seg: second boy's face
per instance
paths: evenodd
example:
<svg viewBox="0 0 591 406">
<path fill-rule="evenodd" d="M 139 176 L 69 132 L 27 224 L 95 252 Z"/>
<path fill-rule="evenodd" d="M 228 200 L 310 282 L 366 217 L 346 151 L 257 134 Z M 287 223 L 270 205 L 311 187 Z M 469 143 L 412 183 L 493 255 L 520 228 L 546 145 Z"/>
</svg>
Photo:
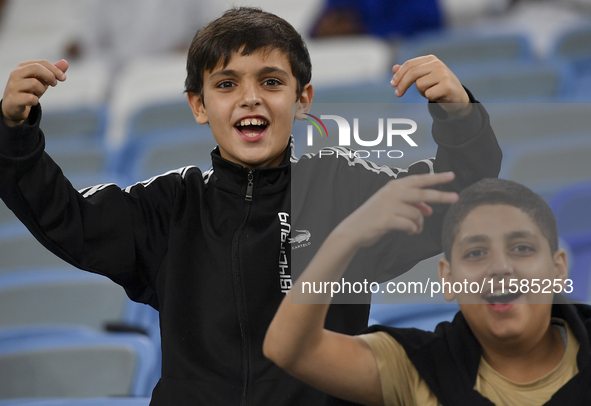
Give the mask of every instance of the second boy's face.
<svg viewBox="0 0 591 406">
<path fill-rule="evenodd" d="M 292 73 L 289 61 L 285 54 L 277 50 L 268 51 L 260 50 L 244 57 L 238 53 L 233 54 L 226 67 L 218 66 L 213 71 L 204 73 L 203 103 L 199 95 L 189 93 L 189 100 L 197 121 L 201 124 L 209 123 L 214 137 L 219 146 L 222 157 L 248 168 L 279 165 L 283 159 L 289 139 L 294 118 L 297 86 L 297 81 Z M 298 101 L 310 104 L 313 95 L 311 87 L 308 83 Z"/>
<path fill-rule="evenodd" d="M 513 341 L 534 340 L 546 331 L 549 325 L 552 294 L 532 293 L 532 290 L 541 291 L 550 284 L 549 293 L 555 288 L 554 281 L 561 284 L 567 273 L 566 258 L 563 250 L 559 250 L 553 255 L 547 240 L 528 214 L 513 206 L 498 204 L 480 206 L 469 213 L 462 223 L 452 247 L 451 264 L 443 262 L 440 271 L 448 281 L 455 282 L 467 280 L 468 284 L 475 282 L 480 286 L 485 285 L 481 293 L 466 293 L 462 286 L 463 293 L 446 295 L 446 299 L 451 300 L 454 296 L 458 299 L 462 312 L 476 336 L 481 340 L 501 340 L 508 343 Z M 509 289 L 516 291 L 515 286 L 510 286 L 512 279 L 519 289 L 518 293 L 510 294 Z"/>
</svg>

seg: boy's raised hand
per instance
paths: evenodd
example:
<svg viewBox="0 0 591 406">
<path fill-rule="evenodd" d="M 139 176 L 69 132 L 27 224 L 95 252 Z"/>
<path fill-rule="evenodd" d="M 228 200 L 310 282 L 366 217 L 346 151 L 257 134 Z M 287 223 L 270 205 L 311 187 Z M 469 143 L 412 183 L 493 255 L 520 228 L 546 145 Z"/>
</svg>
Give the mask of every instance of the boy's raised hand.
<svg viewBox="0 0 591 406">
<path fill-rule="evenodd" d="M 431 186 L 451 182 L 455 176 L 453 172 L 442 172 L 444 173 L 413 175 L 390 181 L 379 190 L 362 205 L 344 220 L 337 228 L 351 239 L 353 244 L 359 247 L 372 245 L 386 233 L 393 230 L 405 231 L 410 234 L 417 234 L 422 232 L 425 217 L 430 215 L 434 212 L 428 204 L 436 203 L 443 204 L 455 203 L 458 198 L 458 194 L 454 192 L 446 192 L 425 188 Z"/>
<path fill-rule="evenodd" d="M 2 115 L 4 120 L 8 126 L 20 125 L 28 118 L 31 107 L 39 104 L 39 99 L 45 92 L 49 86 L 56 86 L 58 82 L 66 80 L 66 72 L 69 66 L 67 60 L 61 60 L 53 64 L 44 60 L 36 60 L 21 63 L 11 74 L 4 92 L 2 104 Z"/>
<path fill-rule="evenodd" d="M 467 93 L 456 76 L 443 62 L 433 55 L 429 55 L 411 59 L 405 62 L 401 65 L 394 65 L 392 70 L 394 75 L 391 81 L 391 86 L 396 87 L 395 96 L 402 97 L 414 82 L 420 94 L 431 101 L 442 103 L 442 108 L 449 113 L 467 114 L 469 112 L 470 100 Z"/>
</svg>

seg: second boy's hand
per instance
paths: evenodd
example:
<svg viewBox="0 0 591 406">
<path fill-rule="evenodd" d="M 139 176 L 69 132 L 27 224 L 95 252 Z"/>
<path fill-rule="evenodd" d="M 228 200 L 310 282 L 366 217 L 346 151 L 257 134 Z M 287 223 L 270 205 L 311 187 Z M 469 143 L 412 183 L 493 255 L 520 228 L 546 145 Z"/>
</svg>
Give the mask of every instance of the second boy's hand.
<svg viewBox="0 0 591 406">
<path fill-rule="evenodd" d="M 334 233 L 343 233 L 345 241 L 350 244 L 352 249 L 372 245 L 389 231 L 396 230 L 405 232 L 409 234 L 419 234 L 423 231 L 424 217 L 431 216 L 433 209 L 428 205 L 433 203 L 444 204 L 456 203 L 459 194 L 452 192 L 445 192 L 427 188 L 440 184 L 451 182 L 455 176 L 453 172 L 442 172 L 444 173 L 414 175 L 399 179 L 391 180 L 379 190 L 335 228 Z"/>
<path fill-rule="evenodd" d="M 428 55 L 411 59 L 405 62 L 401 65 L 395 65 L 392 69 L 394 75 L 391 81 L 391 85 L 396 88 L 395 95 L 398 97 L 402 97 L 413 83 L 415 83 L 418 91 L 424 97 L 431 101 L 439 103 L 444 110 L 452 117 L 460 117 L 469 114 L 472 108 L 468 94 L 461 84 L 459 80 L 455 75 L 443 62 L 433 55 Z"/>
</svg>

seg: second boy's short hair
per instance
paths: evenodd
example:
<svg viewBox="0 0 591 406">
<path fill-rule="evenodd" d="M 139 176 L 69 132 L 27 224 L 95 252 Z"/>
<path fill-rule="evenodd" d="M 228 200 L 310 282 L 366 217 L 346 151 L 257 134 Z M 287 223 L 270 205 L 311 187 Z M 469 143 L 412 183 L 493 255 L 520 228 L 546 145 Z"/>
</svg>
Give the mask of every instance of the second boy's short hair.
<svg viewBox="0 0 591 406">
<path fill-rule="evenodd" d="M 265 12 L 258 8 L 242 7 L 228 10 L 219 18 L 215 20 L 197 32 L 192 42 L 188 53 L 187 66 L 187 77 L 185 83 L 185 91 L 202 95 L 204 73 L 213 71 L 220 63 L 224 68 L 228 63 L 233 53 L 241 50 L 241 55 L 248 55 L 259 50 L 279 50 L 287 56 L 293 74 L 297 80 L 297 97 L 301 96 L 304 86 L 311 81 L 311 61 L 306 45 L 301 36 L 287 21 L 271 13 Z"/>
<path fill-rule="evenodd" d="M 547 203 L 538 195 L 526 187 L 515 182 L 502 179 L 491 178 L 481 180 L 463 190 L 460 194 L 459 201 L 451 206 L 444 220 L 442 235 L 442 244 L 446 259 L 451 260 L 451 251 L 453 243 L 458 233 L 461 224 L 471 211 L 480 206 L 485 205 L 503 204 L 513 206 L 528 214 L 547 240 L 552 254 L 558 249 L 558 236 L 555 216 Z"/>
</svg>

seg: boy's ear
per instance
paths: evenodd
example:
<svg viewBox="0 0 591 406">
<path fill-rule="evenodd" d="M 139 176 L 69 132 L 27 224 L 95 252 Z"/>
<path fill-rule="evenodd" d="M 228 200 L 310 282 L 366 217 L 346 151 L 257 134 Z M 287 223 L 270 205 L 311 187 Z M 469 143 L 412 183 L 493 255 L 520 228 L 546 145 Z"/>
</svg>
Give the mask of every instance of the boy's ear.
<svg viewBox="0 0 591 406">
<path fill-rule="evenodd" d="M 306 104 L 311 104 L 314 96 L 314 91 L 313 87 L 311 83 L 309 83 L 305 85 L 303 89 L 302 94 L 298 100 L 299 103 Z"/>
<path fill-rule="evenodd" d="M 451 266 L 449 261 L 443 257 L 438 260 L 438 272 L 439 278 L 442 284 L 444 279 L 452 284 L 454 283 L 451 279 Z M 443 287 L 443 295 L 446 301 L 454 301 L 455 297 L 453 290 L 446 291 Z"/>
<path fill-rule="evenodd" d="M 304 86 L 301 97 L 297 101 L 297 106 L 295 114 L 295 118 L 301 120 L 305 120 L 306 116 L 303 114 L 309 112 L 314 94 L 313 86 L 309 83 Z"/>
<path fill-rule="evenodd" d="M 563 249 L 558 249 L 555 253 L 553 257 L 555 267 L 556 271 L 556 278 L 564 280 L 568 277 L 568 261 L 566 251 Z"/>
<path fill-rule="evenodd" d="M 197 123 L 204 124 L 208 123 L 208 119 L 206 110 L 202 99 L 200 95 L 196 93 L 188 92 L 187 95 L 188 101 L 190 105 Z"/>
</svg>

